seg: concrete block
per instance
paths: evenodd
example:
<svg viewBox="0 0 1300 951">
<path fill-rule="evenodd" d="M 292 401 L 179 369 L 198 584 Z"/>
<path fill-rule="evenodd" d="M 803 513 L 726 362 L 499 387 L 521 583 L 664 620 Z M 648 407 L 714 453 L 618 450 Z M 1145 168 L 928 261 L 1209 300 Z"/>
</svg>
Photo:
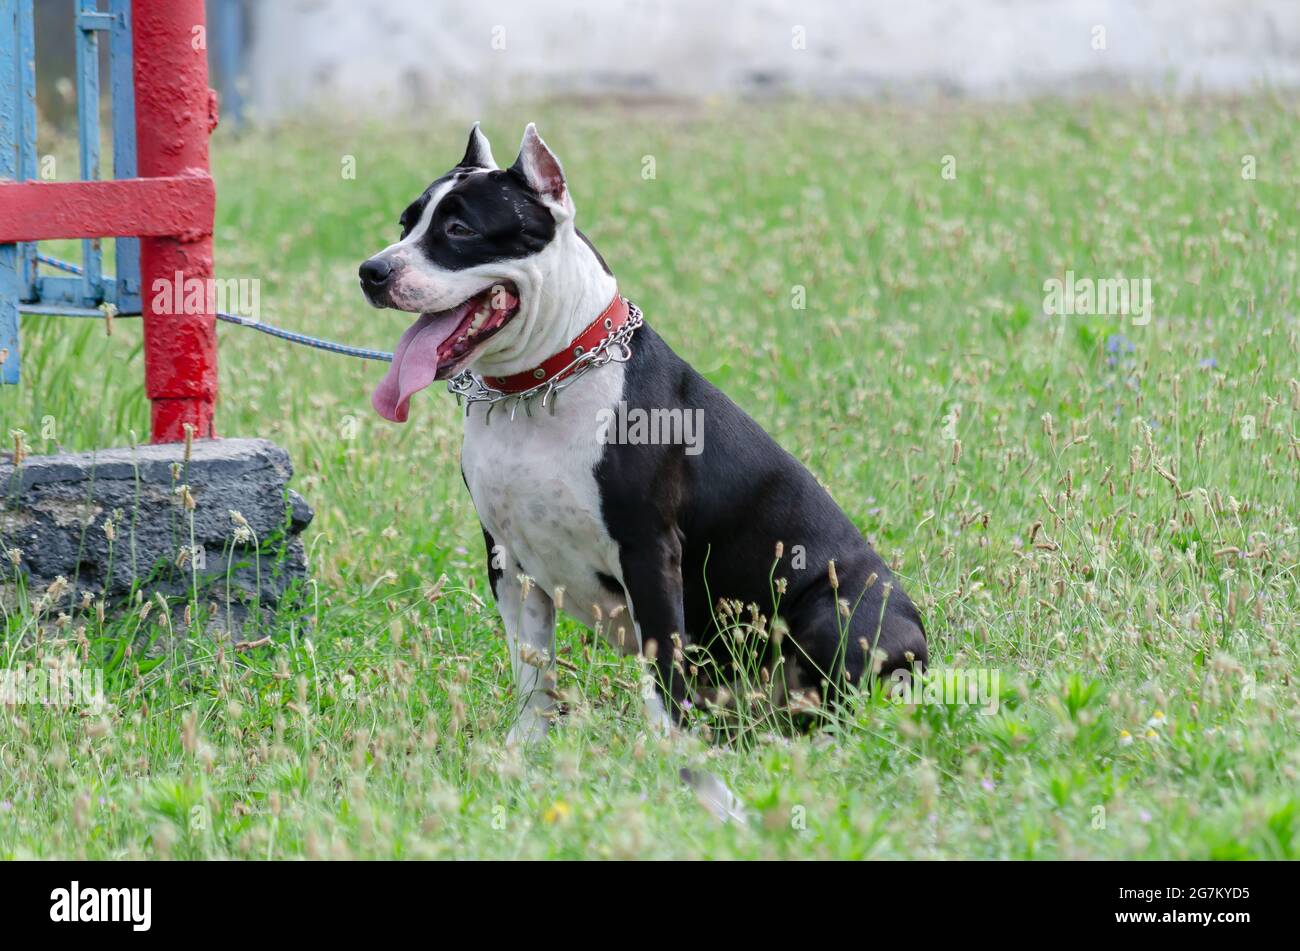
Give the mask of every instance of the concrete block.
<svg viewBox="0 0 1300 951">
<path fill-rule="evenodd" d="M 13 603 L 20 571 L 31 595 L 40 595 L 60 576 L 68 582 L 67 605 L 76 604 L 86 590 L 113 603 L 140 587 L 147 596 L 188 597 L 197 588 L 201 605 L 216 601 L 224 618 L 228 601 L 235 605 L 231 618 L 243 618 L 243 606 L 257 600 L 268 606 L 278 603 L 293 582 L 307 579 L 308 567 L 301 534 L 314 516 L 310 506 L 287 485 L 293 473 L 290 457 L 284 449 L 262 438 L 195 440 L 187 458 L 184 444 L 154 445 L 27 457 L 15 468 L 11 458 L 0 462 L 0 600 Z"/>
</svg>

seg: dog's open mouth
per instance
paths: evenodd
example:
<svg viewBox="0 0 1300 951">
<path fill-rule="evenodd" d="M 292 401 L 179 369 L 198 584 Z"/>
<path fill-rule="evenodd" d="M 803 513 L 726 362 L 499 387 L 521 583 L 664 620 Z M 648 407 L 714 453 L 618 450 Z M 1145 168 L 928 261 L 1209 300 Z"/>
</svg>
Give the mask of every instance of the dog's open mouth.
<svg viewBox="0 0 1300 951">
<path fill-rule="evenodd" d="M 391 367 L 372 395 L 372 404 L 379 414 L 390 421 L 406 422 L 411 396 L 436 380 L 445 379 L 463 366 L 473 351 L 506 324 L 519 309 L 517 289 L 510 283 L 497 283 L 448 310 L 421 314 L 414 324 L 403 334 L 395 350 Z"/>
</svg>

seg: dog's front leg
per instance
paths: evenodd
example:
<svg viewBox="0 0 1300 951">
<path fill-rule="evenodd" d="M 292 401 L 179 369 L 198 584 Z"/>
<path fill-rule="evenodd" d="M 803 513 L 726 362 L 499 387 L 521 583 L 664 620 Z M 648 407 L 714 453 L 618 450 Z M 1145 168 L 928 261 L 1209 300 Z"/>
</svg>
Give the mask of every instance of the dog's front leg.
<svg viewBox="0 0 1300 951">
<path fill-rule="evenodd" d="M 686 695 L 685 672 L 681 650 L 685 634 L 680 539 L 674 530 L 652 543 L 624 546 L 620 552 L 624 584 L 642 653 L 654 666 L 657 682 L 657 695 L 646 698 L 652 725 L 663 732 L 680 722 Z"/>
<path fill-rule="evenodd" d="M 530 745 L 545 738 L 554 704 L 553 695 L 555 687 L 553 648 L 555 623 L 553 600 L 530 579 L 515 571 L 505 571 L 495 587 L 498 606 L 505 628 L 516 689 L 517 718 L 507 737 L 507 746 Z"/>
</svg>

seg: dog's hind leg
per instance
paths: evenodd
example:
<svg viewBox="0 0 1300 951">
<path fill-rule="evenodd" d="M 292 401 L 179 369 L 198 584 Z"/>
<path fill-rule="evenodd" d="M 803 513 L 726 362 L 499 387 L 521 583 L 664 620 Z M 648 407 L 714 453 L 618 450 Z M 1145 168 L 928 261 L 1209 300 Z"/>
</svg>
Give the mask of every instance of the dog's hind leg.
<svg viewBox="0 0 1300 951">
<path fill-rule="evenodd" d="M 674 533 L 668 533 L 656 543 L 624 548 L 621 554 L 627 596 L 637 636 L 647 668 L 643 677 L 642 697 L 651 732 L 657 736 L 671 738 L 678 736 L 682 724 L 687 692 L 686 676 L 682 650 L 685 633 L 680 538 Z M 679 769 L 679 776 L 694 792 L 700 803 L 719 821 L 747 824 L 745 805 L 719 777 L 698 764 Z"/>
</svg>

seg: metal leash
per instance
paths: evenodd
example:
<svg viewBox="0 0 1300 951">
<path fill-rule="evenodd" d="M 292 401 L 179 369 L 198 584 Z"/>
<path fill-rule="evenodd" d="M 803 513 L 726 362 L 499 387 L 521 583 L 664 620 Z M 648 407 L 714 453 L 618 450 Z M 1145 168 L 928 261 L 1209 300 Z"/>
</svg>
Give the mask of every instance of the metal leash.
<svg viewBox="0 0 1300 951">
<path fill-rule="evenodd" d="M 253 329 L 280 339 L 329 352 L 383 362 L 392 362 L 393 354 L 389 352 L 352 346 L 287 330 L 250 318 L 246 318 L 218 310 L 215 316 L 222 321 Z M 43 254 L 37 254 L 37 261 L 71 274 L 82 275 L 84 270 L 78 265 Z M 119 312 L 121 316 L 140 316 L 138 311 Z"/>
</svg>

